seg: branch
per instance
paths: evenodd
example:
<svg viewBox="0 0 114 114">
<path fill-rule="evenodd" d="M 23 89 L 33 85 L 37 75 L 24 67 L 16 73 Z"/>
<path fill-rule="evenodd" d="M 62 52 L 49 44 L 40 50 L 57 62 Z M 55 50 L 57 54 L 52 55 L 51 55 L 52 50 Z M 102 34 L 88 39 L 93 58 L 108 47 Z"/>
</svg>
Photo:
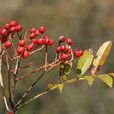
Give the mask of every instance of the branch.
<svg viewBox="0 0 114 114">
<path fill-rule="evenodd" d="M 2 56 L 1 51 L 2 53 L 1 41 L 0 42 L 0 85 L 2 90 L 2 94 L 5 105 L 5 106 L 8 112 L 10 110 L 8 104 L 7 100 L 4 89 L 4 85 L 2 75 L 2 71 L 1 73 L 2 67 L 2 58 L 1 54 Z"/>
<path fill-rule="evenodd" d="M 57 89 L 61 84 L 65 84 L 63 85 L 67 84 L 71 84 L 77 82 L 75 81 L 80 81 L 85 79 L 83 78 L 78 79 L 80 78 L 74 78 L 76 79 L 71 79 L 66 81 L 62 83 L 56 84 L 51 88 L 50 89 L 46 89 L 46 90 L 40 93 L 39 93 L 28 100 L 26 101 L 18 107 L 15 109 L 17 110 L 24 106 L 25 105 L 33 101 L 46 94 L 51 91 Z"/>
</svg>

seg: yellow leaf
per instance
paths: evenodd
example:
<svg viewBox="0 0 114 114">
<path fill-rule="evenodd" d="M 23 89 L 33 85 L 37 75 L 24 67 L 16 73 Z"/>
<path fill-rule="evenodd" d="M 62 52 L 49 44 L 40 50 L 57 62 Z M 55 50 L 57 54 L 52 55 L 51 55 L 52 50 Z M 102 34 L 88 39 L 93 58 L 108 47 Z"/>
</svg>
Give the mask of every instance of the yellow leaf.
<svg viewBox="0 0 114 114">
<path fill-rule="evenodd" d="M 85 72 L 86 74 L 86 72 L 89 68 L 91 65 L 93 58 L 93 54 L 91 54 L 91 52 L 87 50 L 86 49 L 81 57 L 78 62 L 77 69 L 77 73 L 81 75 L 83 75 Z"/>
<path fill-rule="evenodd" d="M 58 84 L 58 88 L 60 91 L 61 94 L 63 92 L 64 84 Z"/>
<path fill-rule="evenodd" d="M 104 74 L 96 76 L 99 78 L 106 84 L 110 87 L 112 87 L 113 83 L 113 81 L 112 77 L 107 74 Z"/>
<path fill-rule="evenodd" d="M 93 62 L 93 67 L 91 73 L 91 74 L 95 74 L 101 65 L 102 66 L 104 64 L 108 56 L 112 46 L 112 42 L 110 41 L 106 41 L 108 42 L 103 43 L 99 49 L 98 50 L 96 54 L 96 57 Z"/>
<path fill-rule="evenodd" d="M 92 86 L 95 80 L 96 79 L 92 76 L 84 76 L 84 77 L 87 81 L 90 86 Z"/>
</svg>

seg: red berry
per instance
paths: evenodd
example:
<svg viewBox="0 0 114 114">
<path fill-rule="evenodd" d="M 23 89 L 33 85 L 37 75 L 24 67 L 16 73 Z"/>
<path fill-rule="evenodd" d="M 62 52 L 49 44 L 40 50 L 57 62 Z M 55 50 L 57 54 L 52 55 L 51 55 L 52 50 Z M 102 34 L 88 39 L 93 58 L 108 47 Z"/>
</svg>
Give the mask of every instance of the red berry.
<svg viewBox="0 0 114 114">
<path fill-rule="evenodd" d="M 2 37 L 1 40 L 4 44 L 7 40 L 7 38 L 6 37 Z"/>
<path fill-rule="evenodd" d="M 32 39 L 32 42 L 35 44 L 37 44 L 37 39 Z"/>
<path fill-rule="evenodd" d="M 83 55 L 83 51 L 82 50 L 78 50 L 78 49 L 74 51 L 74 55 L 77 57 L 79 57 Z"/>
<path fill-rule="evenodd" d="M 29 44 L 31 45 L 26 46 L 26 49 L 29 51 L 31 51 L 34 47 L 35 46 L 34 43 Z"/>
<path fill-rule="evenodd" d="M 30 37 L 31 39 L 35 38 L 35 33 L 30 33 Z"/>
<path fill-rule="evenodd" d="M 36 31 L 36 29 L 35 28 L 31 28 L 30 31 L 31 33 L 35 33 Z"/>
<path fill-rule="evenodd" d="M 70 39 L 66 39 L 66 43 L 69 45 L 73 44 L 72 43 L 72 40 Z"/>
<path fill-rule="evenodd" d="M 8 114 L 15 114 L 13 113 L 15 112 L 12 111 L 8 112 Z"/>
<path fill-rule="evenodd" d="M 21 47 L 25 46 L 25 40 L 19 40 L 19 46 L 23 46 Z"/>
<path fill-rule="evenodd" d="M 56 48 L 56 52 L 60 52 L 61 50 L 61 46 L 59 46 Z"/>
<path fill-rule="evenodd" d="M 60 36 L 59 40 L 62 42 L 64 42 L 66 39 L 66 37 L 64 36 Z"/>
<path fill-rule="evenodd" d="M 67 50 L 66 49 L 66 47 L 64 46 L 60 46 L 60 50 L 63 51 Z"/>
<path fill-rule="evenodd" d="M 6 36 L 7 34 L 7 30 L 6 29 L 2 29 L 1 31 L 1 35 Z"/>
<path fill-rule="evenodd" d="M 19 24 L 15 21 L 11 21 L 10 24 L 13 28 L 14 27 L 18 25 Z"/>
<path fill-rule="evenodd" d="M 68 58 L 68 54 L 61 54 L 60 57 L 60 59 L 65 60 Z"/>
<path fill-rule="evenodd" d="M 23 47 L 18 47 L 17 50 L 18 54 L 23 54 L 25 50 Z"/>
<path fill-rule="evenodd" d="M 12 45 L 10 41 L 6 41 L 4 44 L 6 48 L 12 47 L 10 46 Z"/>
<path fill-rule="evenodd" d="M 10 32 L 13 32 L 11 33 L 16 32 L 16 28 L 15 27 L 11 27 L 10 30 Z"/>
<path fill-rule="evenodd" d="M 43 40 L 44 44 L 48 44 L 49 40 L 49 39 L 50 38 L 47 37 L 43 38 Z"/>
<path fill-rule="evenodd" d="M 10 29 L 11 25 L 10 27 L 10 24 L 6 24 L 5 27 L 5 29 Z"/>
<path fill-rule="evenodd" d="M 17 33 L 18 32 L 22 31 L 23 28 L 22 25 L 17 25 L 16 28 Z"/>
<path fill-rule="evenodd" d="M 71 49 L 67 50 L 66 54 L 71 54 L 71 50 L 69 50 Z"/>
<path fill-rule="evenodd" d="M 50 39 L 49 38 L 48 45 L 51 46 L 54 44 L 54 40 Z"/>
<path fill-rule="evenodd" d="M 42 38 L 38 38 L 40 39 L 37 39 L 37 44 L 41 45 L 44 44 L 44 40 Z"/>
<path fill-rule="evenodd" d="M 29 53 L 28 51 L 24 51 L 23 56 L 23 58 L 28 58 L 30 54 Z"/>
<path fill-rule="evenodd" d="M 38 30 L 36 30 L 35 34 L 37 37 L 40 33 Z"/>
<path fill-rule="evenodd" d="M 44 33 L 46 30 L 47 29 L 43 26 L 42 25 L 39 29 L 40 34 L 41 33 Z"/>
</svg>

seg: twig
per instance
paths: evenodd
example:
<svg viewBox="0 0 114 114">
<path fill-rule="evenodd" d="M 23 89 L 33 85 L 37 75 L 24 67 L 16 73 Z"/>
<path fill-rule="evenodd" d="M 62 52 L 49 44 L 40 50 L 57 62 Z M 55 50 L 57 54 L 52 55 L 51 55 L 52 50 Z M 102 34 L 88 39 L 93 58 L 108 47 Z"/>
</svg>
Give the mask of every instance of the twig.
<svg viewBox="0 0 114 114">
<path fill-rule="evenodd" d="M 47 53 L 48 49 L 47 51 L 48 48 L 46 44 L 45 46 L 45 71 L 47 68 L 47 61 L 48 51 Z"/>
<path fill-rule="evenodd" d="M 2 69 L 2 56 L 0 55 L 0 85 L 2 90 L 2 94 L 5 105 L 5 106 L 8 112 L 10 110 L 8 104 L 7 100 L 4 89 L 4 85 L 1 71 Z M 1 41 L 0 42 L 0 53 L 2 52 Z"/>
<path fill-rule="evenodd" d="M 32 71 L 21 76 L 16 78 L 15 80 L 18 81 L 29 76 L 30 76 L 36 72 L 38 72 L 40 70 L 45 68 L 45 64 L 44 66 L 39 67 L 33 70 Z M 48 67 L 48 68 L 54 64 L 58 62 L 58 60 L 55 61 L 47 65 L 46 67 Z"/>
<path fill-rule="evenodd" d="M 19 106 L 22 102 L 24 99 L 29 93 L 37 83 L 42 77 L 46 72 L 45 70 L 44 72 L 42 72 L 38 78 L 34 81 L 32 85 L 28 88 L 27 92 L 25 92 L 21 98 L 15 106 L 15 108 Z"/>
<path fill-rule="evenodd" d="M 62 84 L 69 84 L 77 82 L 75 81 L 80 81 L 85 79 L 83 78 L 79 78 L 81 79 L 76 78 L 75 79 L 71 79 L 66 81 L 62 83 L 56 84 L 51 88 L 47 89 L 44 91 L 40 93 L 39 93 L 28 100 L 26 101 L 18 107 L 15 109 L 17 110 L 24 106 L 25 105 L 33 101 L 46 94 L 51 91 L 56 89 Z"/>
</svg>

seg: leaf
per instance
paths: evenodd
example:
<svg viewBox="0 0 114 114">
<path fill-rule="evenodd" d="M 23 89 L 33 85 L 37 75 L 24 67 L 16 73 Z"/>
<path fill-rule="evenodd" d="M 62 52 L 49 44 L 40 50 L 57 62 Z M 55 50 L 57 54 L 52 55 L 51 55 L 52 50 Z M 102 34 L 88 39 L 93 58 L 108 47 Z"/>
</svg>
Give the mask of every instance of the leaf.
<svg viewBox="0 0 114 114">
<path fill-rule="evenodd" d="M 88 76 L 84 76 L 84 77 L 90 86 L 92 86 L 95 80 L 94 76 L 90 76 L 92 75 Z"/>
<path fill-rule="evenodd" d="M 60 91 L 61 94 L 63 92 L 64 84 L 58 84 L 58 88 Z"/>
<path fill-rule="evenodd" d="M 102 66 L 104 64 L 108 56 L 112 46 L 112 42 L 110 41 L 106 41 L 108 42 L 103 43 L 99 49 L 98 50 L 96 54 L 96 57 L 93 62 L 93 67 L 91 71 L 91 74 L 95 74 L 96 72 L 96 70 L 97 72 L 101 65 Z"/>
<path fill-rule="evenodd" d="M 77 69 L 77 71 L 82 71 L 80 73 L 80 75 L 83 75 L 85 72 L 86 74 L 86 72 L 89 68 L 92 62 L 93 58 L 93 54 L 91 54 L 91 52 L 87 50 L 85 50 L 83 54 L 80 58 L 78 62 Z M 79 72 L 77 72 L 77 73 L 78 73 Z"/>
<path fill-rule="evenodd" d="M 51 83 L 49 83 L 48 86 L 49 89 L 53 88 L 55 86 Z"/>
<path fill-rule="evenodd" d="M 110 87 L 112 87 L 113 83 L 113 79 L 110 75 L 106 74 L 104 74 L 96 76 L 100 79 L 106 84 Z"/>
<path fill-rule="evenodd" d="M 72 63 L 66 63 L 68 64 L 64 63 L 61 63 L 60 66 L 60 79 L 64 81 L 68 80 L 67 79 L 67 74 L 68 76 L 72 68 Z"/>
<path fill-rule="evenodd" d="M 69 74 L 72 68 L 72 62 L 68 64 L 64 64 L 64 72 L 67 76 Z"/>
</svg>

